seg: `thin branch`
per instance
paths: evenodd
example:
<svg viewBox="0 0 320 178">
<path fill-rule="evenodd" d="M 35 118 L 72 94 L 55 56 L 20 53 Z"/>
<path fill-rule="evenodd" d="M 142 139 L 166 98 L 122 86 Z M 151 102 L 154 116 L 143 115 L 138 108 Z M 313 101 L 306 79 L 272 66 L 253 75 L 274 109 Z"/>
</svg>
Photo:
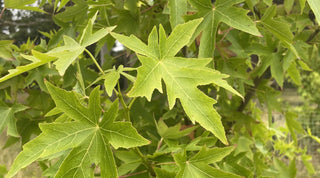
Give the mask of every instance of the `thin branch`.
<svg viewBox="0 0 320 178">
<path fill-rule="evenodd" d="M 88 54 L 95 64 L 99 70 L 102 74 L 105 74 L 101 67 L 100 66 L 97 62 L 93 55 L 92 55 L 90 51 L 85 48 L 86 49 L 84 49 L 87 54 Z"/>
<path fill-rule="evenodd" d="M 159 142 L 156 150 L 159 150 L 161 147 L 163 140 L 163 138 L 161 138 Z"/>
<path fill-rule="evenodd" d="M 144 13 L 150 10 L 154 7 L 160 5 L 162 3 L 157 3 L 151 6 L 146 9 L 144 9 L 144 10 L 140 12 L 140 14 Z"/>
<path fill-rule="evenodd" d="M 255 95 L 255 89 L 257 89 L 261 82 L 263 80 L 267 73 L 268 69 L 259 77 L 256 77 L 254 80 L 254 86 L 253 88 L 254 90 L 249 90 L 244 97 L 244 100 L 240 105 L 237 110 L 238 112 L 242 112 L 245 108 L 253 96 Z"/>
<path fill-rule="evenodd" d="M 140 157 L 143 164 L 147 169 L 149 173 L 153 176 L 155 176 L 155 173 L 152 167 L 149 163 L 147 159 L 145 157 L 141 152 L 138 147 L 135 147 L 134 150 Z"/>
<path fill-rule="evenodd" d="M 311 42 L 312 39 L 315 38 L 320 31 L 320 28 L 318 28 L 313 32 L 315 33 L 312 33 L 309 37 L 306 42 L 307 43 Z"/>
<path fill-rule="evenodd" d="M 1 25 L 7 25 L 22 26 L 30 26 L 46 22 L 50 22 L 54 23 L 53 22 L 52 20 L 45 19 L 43 20 L 37 20 L 33 22 L 23 23 L 18 22 L 20 21 L 5 21 L 1 22 Z M 0 18 L 1 20 L 2 13 L 1 11 Z"/>
<path fill-rule="evenodd" d="M 0 15 L 0 21 L 2 16 L 2 15 L 4 12 L 6 8 L 4 7 L 1 12 Z"/>
</svg>

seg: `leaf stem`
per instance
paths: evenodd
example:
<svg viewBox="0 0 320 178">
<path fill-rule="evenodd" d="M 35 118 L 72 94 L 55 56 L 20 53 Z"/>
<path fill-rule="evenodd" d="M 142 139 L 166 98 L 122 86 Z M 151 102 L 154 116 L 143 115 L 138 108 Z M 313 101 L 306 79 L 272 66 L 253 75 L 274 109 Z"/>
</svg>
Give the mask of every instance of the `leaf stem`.
<svg viewBox="0 0 320 178">
<path fill-rule="evenodd" d="M 105 74 L 101 67 L 100 66 L 97 62 L 93 55 L 92 55 L 90 51 L 85 48 L 86 49 L 84 49 L 87 54 L 88 54 L 95 64 L 99 70 L 102 74 Z"/>
<path fill-rule="evenodd" d="M 128 108 L 130 110 L 133 104 L 137 98 L 136 97 L 131 100 L 129 105 Z"/>
<path fill-rule="evenodd" d="M 83 91 L 82 91 L 85 95 L 85 89 L 84 82 L 80 66 L 78 59 L 76 63 L 77 64 L 78 74 L 76 77 L 78 79 L 79 83 L 80 86 Z"/>
<path fill-rule="evenodd" d="M 139 149 L 140 148 L 135 147 L 134 150 L 140 157 L 144 166 L 146 167 L 149 173 L 153 176 L 155 176 L 155 173 L 152 167 L 149 163 L 147 159 L 145 157 L 141 152 Z"/>
<path fill-rule="evenodd" d="M 0 20 L 2 16 L 6 8 L 7 7 L 4 7 L 1 12 L 0 15 Z"/>
<path fill-rule="evenodd" d="M 122 92 L 121 91 L 119 81 L 117 84 L 118 92 L 118 96 L 120 100 L 120 101 L 123 106 L 125 110 L 126 116 L 126 120 L 130 122 L 130 110 L 126 104 L 122 95 Z"/>
</svg>

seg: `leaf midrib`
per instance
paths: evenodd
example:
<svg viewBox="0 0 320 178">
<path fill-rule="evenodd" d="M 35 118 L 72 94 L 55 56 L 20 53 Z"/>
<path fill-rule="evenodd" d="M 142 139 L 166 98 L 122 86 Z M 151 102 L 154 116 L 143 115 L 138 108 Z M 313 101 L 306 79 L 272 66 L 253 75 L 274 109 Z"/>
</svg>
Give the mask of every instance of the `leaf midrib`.
<svg viewBox="0 0 320 178">
<path fill-rule="evenodd" d="M 88 121 L 89 121 L 89 124 L 94 125 L 96 124 L 94 122 L 90 120 L 89 116 L 86 115 L 76 108 L 75 108 L 65 100 L 64 101 L 64 97 L 63 97 L 58 94 L 56 94 L 56 98 L 57 97 L 66 104 L 70 107 L 76 111 L 81 115 Z M 81 107 L 83 107 L 82 104 Z M 74 119 L 76 119 L 75 117 Z M 66 113 L 67 115 L 67 112 Z"/>
<path fill-rule="evenodd" d="M 191 101 L 194 100 L 189 96 L 182 86 L 176 81 L 174 75 L 171 74 L 164 65 L 163 67 L 166 71 L 169 76 L 174 80 L 178 87 L 179 86 L 183 92 L 190 101 L 189 103 L 191 103 L 199 112 L 202 116 L 205 116 L 206 120 L 208 120 L 211 124 L 213 126 L 215 125 L 211 119 L 207 117 L 208 116 L 204 113 L 203 112 L 196 104 L 193 104 L 195 103 Z M 183 96 L 182 98 L 178 98 L 182 100 L 183 100 Z"/>
</svg>

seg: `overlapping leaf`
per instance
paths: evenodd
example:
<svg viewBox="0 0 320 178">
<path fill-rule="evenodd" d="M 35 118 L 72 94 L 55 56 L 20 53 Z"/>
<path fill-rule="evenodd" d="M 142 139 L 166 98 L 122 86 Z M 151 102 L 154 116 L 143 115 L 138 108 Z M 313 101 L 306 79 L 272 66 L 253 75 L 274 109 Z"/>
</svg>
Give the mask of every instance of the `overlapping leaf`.
<svg viewBox="0 0 320 178">
<path fill-rule="evenodd" d="M 276 6 L 273 6 L 269 7 L 263 16 L 260 23 L 269 31 L 275 36 L 279 39 L 280 39 L 283 44 L 287 47 L 295 54 L 297 58 L 300 58 L 295 48 L 292 43 L 293 43 L 293 35 L 290 29 L 290 25 L 282 21 L 274 19 L 273 18 L 276 14 Z"/>
<path fill-rule="evenodd" d="M 39 158 L 43 158 L 68 149 L 72 149 L 68 156 L 65 158 L 58 171 L 55 177 L 90 177 L 93 173 L 89 168 L 93 163 L 100 164 L 102 177 L 116 177 L 117 173 L 113 156 L 110 148 L 110 144 L 117 148 L 120 147 L 129 148 L 144 145 L 149 143 L 147 140 L 140 136 L 130 123 L 122 122 L 113 122 L 118 112 L 118 102 L 114 102 L 110 109 L 104 115 L 100 122 L 100 118 L 102 111 L 100 107 L 100 97 L 98 87 L 93 90 L 89 98 L 89 108 L 83 106 L 74 92 L 68 92 L 55 87 L 47 82 L 47 87 L 58 109 L 75 121 L 60 123 L 56 122 L 48 124 L 40 124 L 42 134 L 28 143 L 24 145 L 23 150 L 17 157 L 8 173 L 8 177 L 12 177 L 22 168 L 28 165 Z"/>
<path fill-rule="evenodd" d="M 16 113 L 24 110 L 28 108 L 27 107 L 19 104 L 16 104 L 11 107 L 5 106 L 0 106 L 0 117 L 1 115 L 0 122 L 0 132 L 1 134 L 5 126 L 8 126 L 7 130 L 7 134 L 11 136 L 18 137 L 19 137 L 19 135 L 16 126 L 16 120 L 14 116 L 15 112 Z"/>
<path fill-rule="evenodd" d="M 179 24 L 180 24 L 184 23 L 183 16 L 186 15 L 187 11 L 187 1 L 185 0 L 169 0 L 168 5 L 168 6 L 170 10 L 170 23 L 172 28 L 173 28 Z"/>
<path fill-rule="evenodd" d="M 237 95 L 241 96 L 238 92 L 233 89 L 223 78 L 229 77 L 205 66 L 213 59 L 205 58 L 196 59 L 192 58 L 174 57 L 184 45 L 188 43 L 198 25 L 201 23 L 202 19 L 197 19 L 175 27 L 168 39 L 163 28 L 160 24 L 159 34 L 159 38 L 155 27 L 149 35 L 148 46 L 133 35 L 129 37 L 114 33 L 111 34 L 123 44 L 136 52 L 139 59 L 142 64 L 138 69 L 137 79 L 128 95 L 131 97 L 145 96 L 149 101 L 155 88 L 162 92 L 161 80 L 163 79 L 166 85 L 169 107 L 173 108 L 176 99 L 179 98 L 186 113 L 193 122 L 197 121 L 202 126 L 213 133 L 224 143 L 227 144 L 227 142 L 222 124 L 219 115 L 212 106 L 216 101 L 203 93 L 196 87 L 199 85 L 204 85 L 213 83 L 217 85 L 225 88 Z"/>
<path fill-rule="evenodd" d="M 215 47 L 216 33 L 220 22 L 226 23 L 228 25 L 232 27 L 251 34 L 257 36 L 261 36 L 253 21 L 246 15 L 248 11 L 243 9 L 234 7 L 233 5 L 243 2 L 245 0 L 217 0 L 213 6 L 210 0 L 189 0 L 190 4 L 199 11 L 195 14 L 187 17 L 187 19 L 193 19 L 201 17 L 205 18 L 202 23 L 201 23 L 196 31 L 195 35 L 197 35 L 202 31 L 203 31 L 200 43 L 199 57 L 212 57 Z"/>
<path fill-rule="evenodd" d="M 10 46 L 12 45 L 13 41 L 9 40 L 0 40 L 0 58 L 2 58 L 8 60 L 12 58 L 13 57 L 12 54 L 12 50 Z"/>
<path fill-rule="evenodd" d="M 93 25 L 97 15 L 96 13 L 93 18 L 90 19 L 87 25 L 84 30 L 80 39 L 80 43 L 76 42 L 75 40 L 68 36 L 63 36 L 64 42 L 64 46 L 58 47 L 46 53 L 41 53 L 36 51 L 32 51 L 32 56 L 28 55 L 21 55 L 25 58 L 33 62 L 25 66 L 20 66 L 15 69 L 9 70 L 9 74 L 1 78 L 0 77 L 0 82 L 2 82 L 20 74 L 28 71 L 45 64 L 50 62 L 56 60 L 54 63 L 60 75 L 63 75 L 68 67 L 72 64 L 80 54 L 82 54 L 86 47 L 98 41 L 105 36 L 116 27 L 111 27 L 103 28 L 93 33 L 92 32 Z"/>
<path fill-rule="evenodd" d="M 224 171 L 213 167 L 208 165 L 209 164 L 214 163 L 220 161 L 226 156 L 230 154 L 233 150 L 235 148 L 231 147 L 219 148 L 208 149 L 204 146 L 203 149 L 191 158 L 188 161 L 186 155 L 182 153 L 180 154 L 176 154 L 175 153 L 174 158 L 180 169 L 176 177 L 179 178 L 209 177 L 215 178 L 214 177 L 220 178 L 221 177 L 239 178 L 241 177 L 231 173 L 229 173 Z"/>
<path fill-rule="evenodd" d="M 90 19 L 85 29 L 84 30 L 80 39 L 80 43 L 77 42 L 70 37 L 66 36 L 64 36 L 64 46 L 59 47 L 52 50 L 47 53 L 48 55 L 57 57 L 58 59 L 54 63 L 60 75 L 63 75 L 68 67 L 72 64 L 80 54 L 82 54 L 86 47 L 98 41 L 105 36 L 116 27 L 109 27 L 101 29 L 92 34 L 92 31 L 93 25 L 97 15 L 96 13 L 93 18 Z"/>
<path fill-rule="evenodd" d="M 10 73 L 0 78 L 0 82 L 2 82 L 18 75 L 31 70 L 47 63 L 53 61 L 57 59 L 56 57 L 50 56 L 46 54 L 38 52 L 34 50 L 32 50 L 32 56 L 30 55 L 21 55 L 25 58 L 33 62 L 29 64 L 24 66 L 19 66 L 15 69 L 12 69 L 8 71 Z"/>
</svg>

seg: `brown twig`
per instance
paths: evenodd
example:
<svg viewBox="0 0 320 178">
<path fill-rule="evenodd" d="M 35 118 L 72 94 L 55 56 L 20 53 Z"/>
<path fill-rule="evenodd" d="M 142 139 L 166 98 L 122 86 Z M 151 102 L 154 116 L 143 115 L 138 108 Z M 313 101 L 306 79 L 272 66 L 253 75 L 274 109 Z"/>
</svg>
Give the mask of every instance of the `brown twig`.
<svg viewBox="0 0 320 178">
<path fill-rule="evenodd" d="M 144 13 L 150 10 L 154 7 L 160 5 L 162 3 L 157 3 L 147 8 L 140 12 L 140 14 Z"/>
<path fill-rule="evenodd" d="M 265 77 L 267 74 L 267 69 L 260 77 L 256 77 L 254 80 L 254 90 L 251 90 L 248 91 L 244 97 L 244 100 L 237 109 L 238 112 L 242 112 L 245 108 L 251 99 L 255 94 L 256 91 L 255 90 L 256 89 L 258 88 L 261 82 Z"/>
<path fill-rule="evenodd" d="M 4 12 L 6 8 L 4 7 L 1 11 L 0 16 L 0 21 L 1 19 L 2 15 Z"/>
</svg>

